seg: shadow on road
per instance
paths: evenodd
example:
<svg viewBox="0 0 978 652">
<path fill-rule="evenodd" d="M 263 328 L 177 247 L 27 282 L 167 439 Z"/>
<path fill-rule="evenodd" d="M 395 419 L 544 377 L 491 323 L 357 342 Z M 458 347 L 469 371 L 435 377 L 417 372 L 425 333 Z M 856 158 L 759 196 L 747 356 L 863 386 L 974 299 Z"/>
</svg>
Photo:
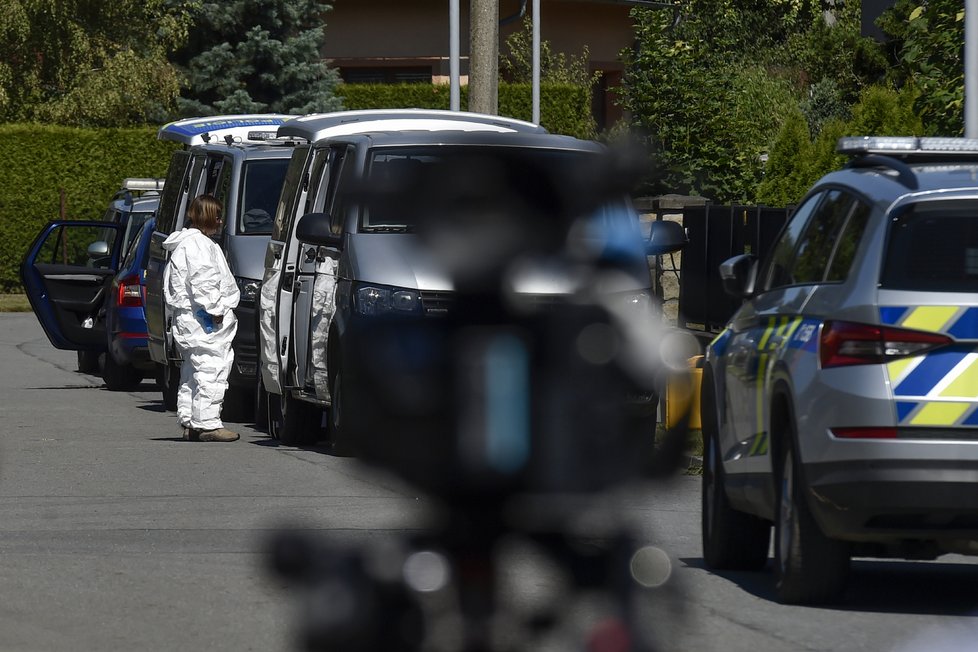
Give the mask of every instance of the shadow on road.
<svg viewBox="0 0 978 652">
<path fill-rule="evenodd" d="M 280 448 L 290 450 L 299 450 L 313 452 L 332 456 L 336 456 L 332 450 L 332 447 L 327 443 L 322 443 L 313 445 L 291 446 L 282 443 L 278 440 L 265 436 L 265 437 L 254 439 L 248 443 L 266 448 Z"/>
<path fill-rule="evenodd" d="M 104 386 L 94 385 L 62 385 L 60 386 L 25 387 L 26 390 L 73 390 L 78 389 L 99 390 L 104 389 Z"/>
<path fill-rule="evenodd" d="M 842 601 L 835 605 L 823 605 L 822 608 L 871 613 L 962 616 L 978 614 L 978 564 L 962 563 L 940 560 L 932 562 L 895 560 L 859 559 L 852 561 L 848 589 Z M 770 559 L 766 570 L 759 572 L 724 571 L 711 571 L 706 568 L 702 558 L 682 558 L 682 562 L 688 567 L 701 569 L 728 580 L 752 595 L 771 602 L 777 602 Z"/>
</svg>

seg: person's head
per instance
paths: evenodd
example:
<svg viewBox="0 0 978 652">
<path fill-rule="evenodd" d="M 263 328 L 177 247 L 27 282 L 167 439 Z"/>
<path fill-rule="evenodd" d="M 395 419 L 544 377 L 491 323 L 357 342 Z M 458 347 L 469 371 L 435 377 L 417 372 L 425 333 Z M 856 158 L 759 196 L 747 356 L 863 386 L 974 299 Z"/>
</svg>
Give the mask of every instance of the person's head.
<svg viewBox="0 0 978 652">
<path fill-rule="evenodd" d="M 200 195 L 191 202 L 187 210 L 187 216 L 191 225 L 199 230 L 206 235 L 210 235 L 218 232 L 220 227 L 222 207 L 221 203 L 211 195 Z"/>
</svg>

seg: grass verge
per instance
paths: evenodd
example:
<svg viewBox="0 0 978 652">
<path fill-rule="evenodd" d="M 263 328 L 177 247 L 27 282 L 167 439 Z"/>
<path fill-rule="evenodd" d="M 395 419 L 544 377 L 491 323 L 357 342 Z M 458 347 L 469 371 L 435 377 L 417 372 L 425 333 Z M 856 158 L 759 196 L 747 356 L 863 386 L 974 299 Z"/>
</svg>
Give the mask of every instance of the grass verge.
<svg viewBox="0 0 978 652">
<path fill-rule="evenodd" d="M 31 312 L 31 307 L 25 294 L 0 294 L 0 312 Z"/>
</svg>

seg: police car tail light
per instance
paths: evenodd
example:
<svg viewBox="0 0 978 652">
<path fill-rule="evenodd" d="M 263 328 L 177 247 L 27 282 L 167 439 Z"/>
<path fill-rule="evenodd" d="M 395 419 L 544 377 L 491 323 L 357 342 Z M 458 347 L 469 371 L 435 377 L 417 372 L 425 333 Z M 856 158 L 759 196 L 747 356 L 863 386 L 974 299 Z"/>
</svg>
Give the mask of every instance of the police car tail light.
<svg viewBox="0 0 978 652">
<path fill-rule="evenodd" d="M 943 334 L 893 328 L 883 326 L 839 321 L 827 321 L 823 326 L 819 344 L 820 361 L 822 368 L 868 364 L 878 364 L 921 353 L 954 342 L 951 338 Z"/>
<path fill-rule="evenodd" d="M 143 305 L 141 287 L 138 275 L 131 275 L 120 280 L 118 290 L 118 306 L 123 307 L 140 307 Z"/>
</svg>

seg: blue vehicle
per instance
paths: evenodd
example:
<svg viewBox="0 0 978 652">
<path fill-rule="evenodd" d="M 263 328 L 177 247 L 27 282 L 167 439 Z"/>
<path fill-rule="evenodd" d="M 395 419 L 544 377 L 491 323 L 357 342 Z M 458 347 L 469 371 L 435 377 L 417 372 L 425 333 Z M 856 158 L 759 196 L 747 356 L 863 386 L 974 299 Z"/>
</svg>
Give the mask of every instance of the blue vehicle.
<svg viewBox="0 0 978 652">
<path fill-rule="evenodd" d="M 142 226 L 131 243 L 120 267 L 114 278 L 105 298 L 104 316 L 108 348 L 102 368 L 102 377 L 109 390 L 127 390 L 139 385 L 144 377 L 153 376 L 156 366 L 149 357 L 145 311 L 145 279 L 150 241 L 155 224 L 155 218 L 150 218 Z"/>
<path fill-rule="evenodd" d="M 117 223 L 123 226 L 121 256 L 124 257 L 142 226 L 147 220 L 155 215 L 158 205 L 159 195 L 164 185 L 164 180 L 156 178 L 126 178 L 119 189 L 110 201 L 102 219 L 107 222 Z M 78 370 L 84 373 L 99 374 L 103 368 L 105 356 L 103 352 L 78 350 Z"/>
<path fill-rule="evenodd" d="M 126 187 L 112 199 L 103 221 L 58 220 L 50 222 L 43 227 L 21 263 L 21 279 L 35 314 L 50 341 L 56 348 L 78 351 L 79 371 L 100 374 L 110 390 L 132 389 L 156 368 L 147 362 L 143 283 L 148 237 L 144 226 L 153 219 L 160 198 L 153 189 L 139 197 Z"/>
</svg>

